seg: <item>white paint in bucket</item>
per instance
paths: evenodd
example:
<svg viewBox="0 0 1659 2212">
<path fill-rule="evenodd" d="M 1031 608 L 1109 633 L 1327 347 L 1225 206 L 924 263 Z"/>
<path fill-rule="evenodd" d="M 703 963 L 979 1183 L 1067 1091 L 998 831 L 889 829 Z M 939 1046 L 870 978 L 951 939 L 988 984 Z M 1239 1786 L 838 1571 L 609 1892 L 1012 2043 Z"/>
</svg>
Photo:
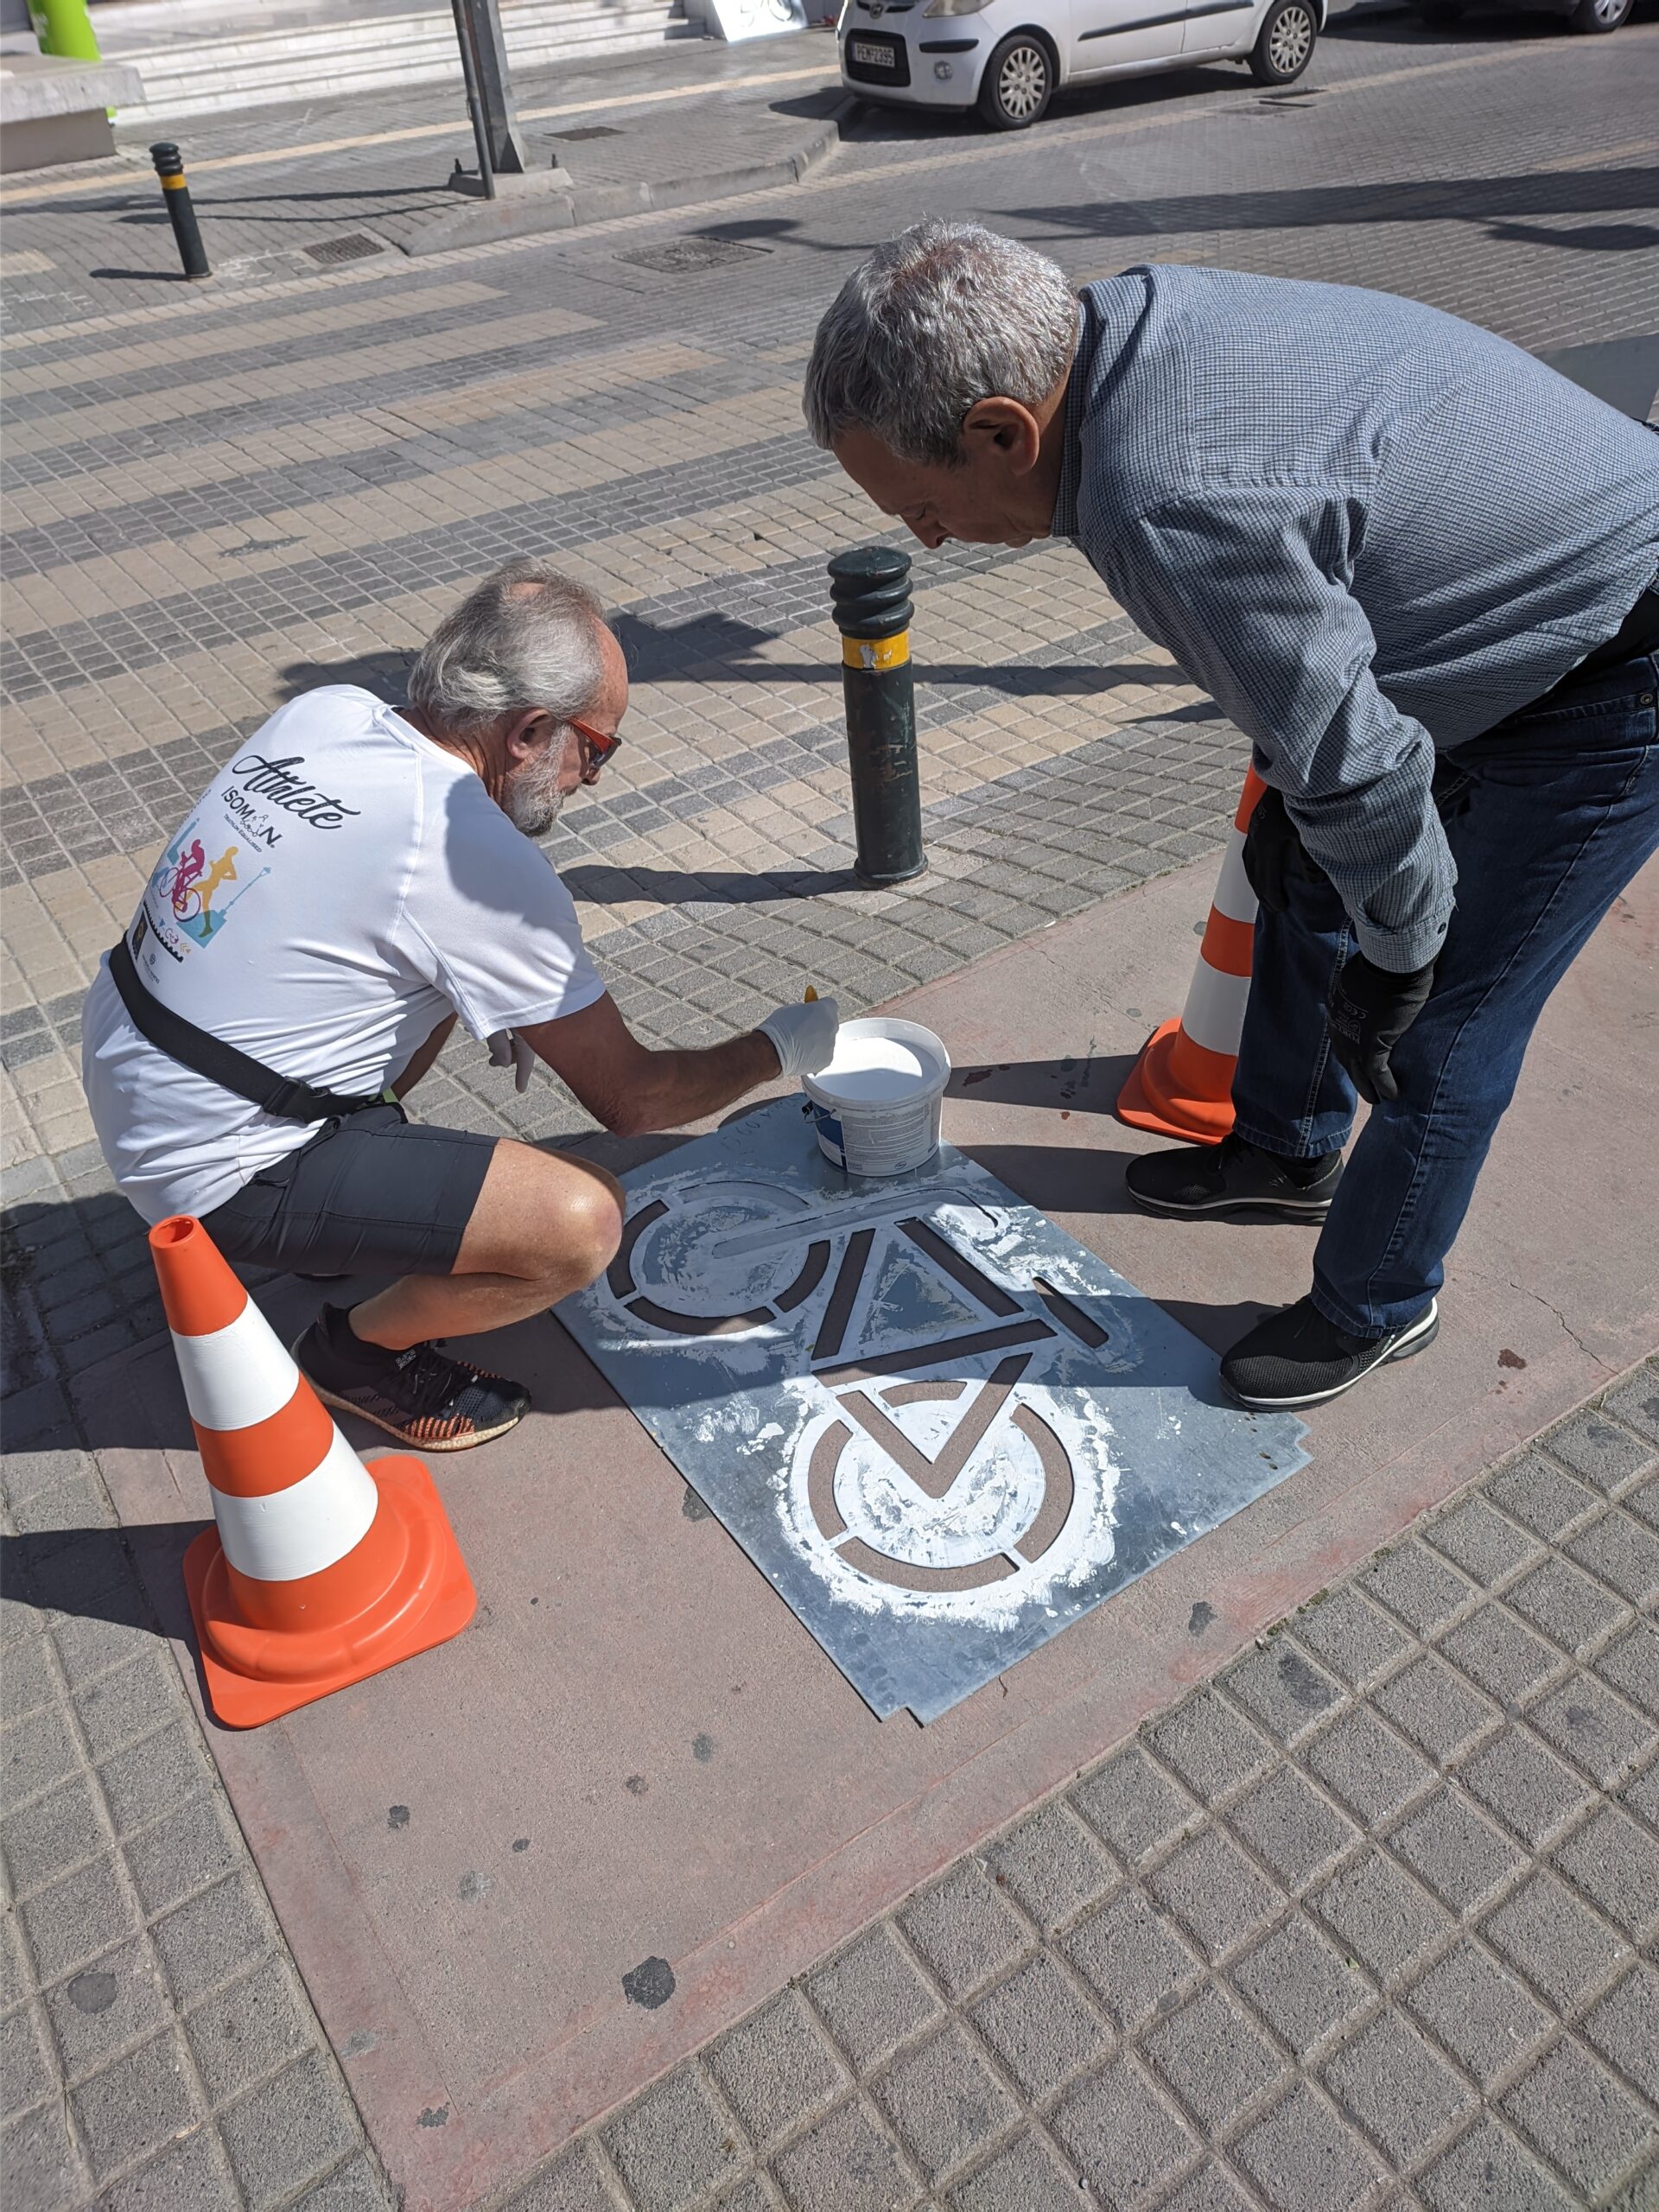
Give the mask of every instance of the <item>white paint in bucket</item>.
<svg viewBox="0 0 1659 2212">
<path fill-rule="evenodd" d="M 939 1144 L 943 1096 L 950 1073 L 950 1058 L 941 1039 L 922 1026 L 894 1018 L 872 1017 L 841 1024 L 835 1057 L 825 1069 L 801 1079 L 811 1105 L 818 1143 L 826 1156 L 850 1174 L 868 1177 L 896 1176 L 920 1166 L 933 1156 Z"/>
</svg>

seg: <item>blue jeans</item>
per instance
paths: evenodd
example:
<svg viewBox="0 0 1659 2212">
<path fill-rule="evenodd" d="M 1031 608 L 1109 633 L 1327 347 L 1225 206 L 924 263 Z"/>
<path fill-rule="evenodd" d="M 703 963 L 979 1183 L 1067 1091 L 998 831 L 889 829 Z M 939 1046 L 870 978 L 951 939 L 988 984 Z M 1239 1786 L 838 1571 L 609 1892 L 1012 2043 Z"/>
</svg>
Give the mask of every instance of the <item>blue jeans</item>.
<svg viewBox="0 0 1659 2212">
<path fill-rule="evenodd" d="M 1422 1312 L 1444 1280 L 1443 1262 L 1460 1228 L 1492 1136 L 1512 1095 L 1532 1030 L 1549 995 L 1624 887 L 1659 846 L 1659 658 L 1643 657 L 1587 678 L 1441 757 L 1435 792 L 1458 874 L 1455 908 L 1427 1003 L 1390 1057 L 1401 1096 L 1370 1109 L 1315 1249 L 1313 1302 L 1329 1321 L 1363 1338 L 1396 1331 Z M 1252 983 L 1233 1091 L 1238 1135 L 1274 1154 L 1305 1158 L 1338 1149 L 1350 1135 L 1357 1094 L 1330 1051 L 1322 1012 L 1331 978 L 1351 947 L 1349 920 L 1328 881 L 1301 874 L 1291 882 L 1289 911 L 1255 922 Z"/>
</svg>

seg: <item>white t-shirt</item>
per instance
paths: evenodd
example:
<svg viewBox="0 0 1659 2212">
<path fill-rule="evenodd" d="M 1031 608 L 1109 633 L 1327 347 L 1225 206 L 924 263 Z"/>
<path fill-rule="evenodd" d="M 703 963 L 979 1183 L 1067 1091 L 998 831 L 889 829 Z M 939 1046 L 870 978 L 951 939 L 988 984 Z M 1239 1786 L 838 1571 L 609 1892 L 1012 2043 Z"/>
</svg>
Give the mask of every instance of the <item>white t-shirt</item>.
<svg viewBox="0 0 1659 2212">
<path fill-rule="evenodd" d="M 474 1039 L 578 1012 L 601 998 L 605 988 L 584 950 L 572 899 L 540 849 L 512 825 L 474 772 L 363 689 L 339 685 L 307 693 L 274 714 L 214 779 L 156 867 L 129 934 L 140 977 L 164 1005 L 280 1072 L 350 1096 L 378 1094 L 452 1009 Z M 145 1040 L 130 1023 L 105 963 L 90 991 L 83 1023 L 83 1078 L 101 1147 L 124 1193 L 152 1224 L 175 1211 L 206 1214 L 321 1127 L 276 1118 L 191 1071 Z"/>
</svg>

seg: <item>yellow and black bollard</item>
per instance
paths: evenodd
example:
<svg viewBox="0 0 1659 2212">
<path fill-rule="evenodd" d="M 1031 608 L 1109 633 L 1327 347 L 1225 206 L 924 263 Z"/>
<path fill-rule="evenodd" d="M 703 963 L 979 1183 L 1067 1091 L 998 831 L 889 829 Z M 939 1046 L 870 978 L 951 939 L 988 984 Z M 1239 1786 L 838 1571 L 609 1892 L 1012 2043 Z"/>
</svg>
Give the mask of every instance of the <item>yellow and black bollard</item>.
<svg viewBox="0 0 1659 2212">
<path fill-rule="evenodd" d="M 873 887 L 902 883 L 925 872 L 909 634 L 910 556 L 893 548 L 863 548 L 836 556 L 829 563 L 834 616 L 842 640 L 843 685 L 856 838 L 855 873 L 860 881 Z"/>
<path fill-rule="evenodd" d="M 172 142 L 158 142 L 149 148 L 162 190 L 186 278 L 194 281 L 209 277 L 211 272 L 184 174 L 179 148 Z"/>
</svg>

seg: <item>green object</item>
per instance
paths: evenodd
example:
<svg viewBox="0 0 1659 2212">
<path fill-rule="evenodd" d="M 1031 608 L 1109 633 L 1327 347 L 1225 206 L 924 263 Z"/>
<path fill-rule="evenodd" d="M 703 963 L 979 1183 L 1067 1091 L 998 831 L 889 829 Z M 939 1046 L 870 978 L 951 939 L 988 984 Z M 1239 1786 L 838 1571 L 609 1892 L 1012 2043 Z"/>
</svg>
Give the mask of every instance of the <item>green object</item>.
<svg viewBox="0 0 1659 2212">
<path fill-rule="evenodd" d="M 30 16 L 42 52 L 54 56 L 93 60 L 102 60 L 86 0 L 29 0 Z"/>
</svg>

